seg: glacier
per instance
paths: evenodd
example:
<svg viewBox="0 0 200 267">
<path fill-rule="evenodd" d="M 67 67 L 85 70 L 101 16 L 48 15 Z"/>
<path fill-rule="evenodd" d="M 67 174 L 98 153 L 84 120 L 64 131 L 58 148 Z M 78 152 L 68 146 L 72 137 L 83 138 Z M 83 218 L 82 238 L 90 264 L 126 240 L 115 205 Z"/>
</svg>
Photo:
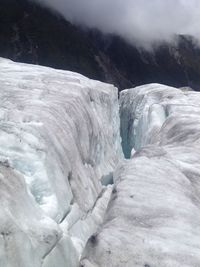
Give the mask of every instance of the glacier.
<svg viewBox="0 0 200 267">
<path fill-rule="evenodd" d="M 8 267 L 71 266 L 77 266 L 81 254 L 89 237 L 93 234 L 101 223 L 112 192 L 112 185 L 104 186 L 101 180 L 105 177 L 109 177 L 122 157 L 122 150 L 120 145 L 118 91 L 114 86 L 90 80 L 78 74 L 44 67 L 15 63 L 5 59 L 0 59 L 1 72 L 0 77 L 0 192 L 1 199 L 0 240 L 0 266 Z"/>
<path fill-rule="evenodd" d="M 133 267 L 137 266 L 144 267 L 195 267 L 200 266 L 200 185 L 199 181 L 200 173 L 200 94 L 196 92 L 183 90 L 157 84 L 151 84 L 123 91 L 120 96 L 120 106 L 122 145 L 126 159 L 116 169 L 114 173 L 114 184 L 113 193 L 105 215 L 104 222 L 96 235 L 95 240 L 89 240 L 82 256 L 83 266 L 88 267 L 94 266 L 107 267 L 111 266 L 120 267 Z"/>
<path fill-rule="evenodd" d="M 44 67 L 12 62 L 6 59 L 0 58 L 1 71 L 0 76 L 0 248 L 0 266 L 5 267 L 150 267 L 200 267 L 200 261 L 200 133 L 200 93 L 182 88 L 178 89 L 158 84 L 150 84 L 122 91 L 118 98 L 118 90 L 114 86 L 89 79 L 77 73 Z"/>
</svg>

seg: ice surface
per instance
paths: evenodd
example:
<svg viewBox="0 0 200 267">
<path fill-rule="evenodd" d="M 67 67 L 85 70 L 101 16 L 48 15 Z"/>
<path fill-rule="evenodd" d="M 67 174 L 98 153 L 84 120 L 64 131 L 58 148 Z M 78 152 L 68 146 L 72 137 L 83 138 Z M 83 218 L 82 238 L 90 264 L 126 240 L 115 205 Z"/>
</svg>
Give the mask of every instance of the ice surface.
<svg viewBox="0 0 200 267">
<path fill-rule="evenodd" d="M 121 122 L 121 131 L 123 139 L 123 148 L 127 158 L 131 155 L 131 159 L 125 161 L 114 171 L 114 186 L 111 199 L 105 217 L 104 222 L 94 239 L 88 241 L 87 245 L 82 258 L 82 265 L 86 267 L 194 267 L 200 266 L 200 136 L 200 94 L 192 91 L 185 91 L 157 84 L 153 84 L 122 91 L 120 100 Z"/>
<path fill-rule="evenodd" d="M 0 266 L 7 267 L 53 267 L 72 267 L 77 265 L 86 242 L 96 231 L 102 221 L 112 191 L 111 186 L 104 188 L 101 183 L 101 178 L 110 175 L 122 157 L 121 142 L 119 131 L 119 118 L 118 91 L 113 86 L 90 80 L 78 74 L 70 72 L 37 66 L 16 63 L 0 58 L 0 173 L 0 235 Z"/>
<path fill-rule="evenodd" d="M 1 71 L 0 76 L 0 266 L 5 267 L 167 267 L 200 267 L 200 261 L 200 105 L 200 93 L 179 89 L 157 84 L 147 85 L 123 91 L 120 96 L 120 118 L 117 89 L 112 86 L 88 79 L 76 73 L 17 63 L 0 58 Z M 120 119 L 123 151 L 127 159 L 123 160 L 120 133 Z"/>
</svg>

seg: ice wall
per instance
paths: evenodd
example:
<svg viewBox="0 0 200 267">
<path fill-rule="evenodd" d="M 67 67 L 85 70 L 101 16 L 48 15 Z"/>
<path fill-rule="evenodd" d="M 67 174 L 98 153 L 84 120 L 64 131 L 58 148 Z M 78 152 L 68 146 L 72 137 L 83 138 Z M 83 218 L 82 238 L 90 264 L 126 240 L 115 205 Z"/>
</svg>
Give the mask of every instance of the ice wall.
<svg viewBox="0 0 200 267">
<path fill-rule="evenodd" d="M 185 91 L 157 84 L 152 84 L 121 92 L 120 100 L 121 122 L 121 131 L 123 139 L 123 148 L 127 158 L 132 154 L 130 159 L 123 162 L 116 170 L 114 174 L 114 186 L 112 194 L 103 224 L 93 239 L 88 241 L 87 245 L 82 258 L 82 266 L 87 267 L 170 267 L 195 267 L 200 266 L 200 136 L 200 93 L 191 91 Z"/>
<path fill-rule="evenodd" d="M 131 151 L 133 147 L 136 150 L 148 144 L 156 142 L 159 132 L 165 120 L 168 115 L 167 108 L 167 101 L 173 98 L 173 102 L 177 96 L 178 104 L 180 100 L 180 90 L 171 87 L 158 84 L 150 84 L 122 91 L 120 98 L 120 108 L 121 128 L 122 144 L 125 155 L 128 159 L 131 155 Z"/>
<path fill-rule="evenodd" d="M 120 118 L 117 89 L 112 86 L 88 79 L 76 73 L 17 63 L 0 58 L 1 71 L 0 76 L 0 266 L 7 267 L 155 267 L 199 267 L 200 259 L 200 131 L 200 93 L 183 90 L 157 84 L 147 85 L 123 91 L 120 96 Z M 123 160 L 120 133 L 120 119 L 123 151 L 127 159 Z"/>
<path fill-rule="evenodd" d="M 0 58 L 0 185 L 0 266 L 7 267 L 68 267 L 77 266 L 83 249 L 88 239 L 94 234 L 101 223 L 112 192 L 112 186 L 103 187 L 101 183 L 102 177 L 109 177 L 122 157 L 121 142 L 119 131 L 118 100 L 117 89 L 112 86 L 88 79 L 76 73 L 17 63 Z"/>
</svg>

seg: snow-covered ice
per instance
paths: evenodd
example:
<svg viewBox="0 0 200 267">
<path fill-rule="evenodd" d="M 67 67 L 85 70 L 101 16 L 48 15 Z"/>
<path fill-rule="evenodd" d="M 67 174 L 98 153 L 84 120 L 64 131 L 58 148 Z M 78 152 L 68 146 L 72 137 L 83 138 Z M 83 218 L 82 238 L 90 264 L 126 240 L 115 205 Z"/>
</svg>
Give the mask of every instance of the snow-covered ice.
<svg viewBox="0 0 200 267">
<path fill-rule="evenodd" d="M 43 67 L 17 63 L 4 59 L 0 59 L 0 185 L 0 266 L 5 267 L 70 267 L 77 266 L 80 256 L 89 237 L 94 234 L 100 224 L 109 201 L 112 186 L 104 187 L 101 183 L 101 179 L 112 173 L 122 156 L 121 142 L 119 130 L 119 110 L 117 89 L 113 86 L 90 80 L 83 76 L 75 73 Z"/>
<path fill-rule="evenodd" d="M 0 59 L 1 72 L 0 77 L 0 267 L 166 267 L 200 267 L 200 261 L 200 93 L 156 84 L 145 85 L 122 92 L 118 102 L 118 92 L 114 86 L 91 80 L 79 74 L 60 70 L 17 63 L 4 59 Z M 122 148 L 120 134 L 120 118 L 121 124 Z M 126 159 L 123 158 L 122 146 Z"/>
<path fill-rule="evenodd" d="M 164 267 L 200 267 L 200 261 L 200 93 L 182 90 L 158 84 L 150 84 L 121 92 L 120 101 L 121 131 L 123 139 L 123 149 L 127 158 L 131 156 L 130 160 L 125 160 L 114 172 L 114 186 L 111 199 L 105 217 L 104 222 L 93 240 L 89 240 L 82 258 L 82 265 L 86 267 Z"/>
</svg>

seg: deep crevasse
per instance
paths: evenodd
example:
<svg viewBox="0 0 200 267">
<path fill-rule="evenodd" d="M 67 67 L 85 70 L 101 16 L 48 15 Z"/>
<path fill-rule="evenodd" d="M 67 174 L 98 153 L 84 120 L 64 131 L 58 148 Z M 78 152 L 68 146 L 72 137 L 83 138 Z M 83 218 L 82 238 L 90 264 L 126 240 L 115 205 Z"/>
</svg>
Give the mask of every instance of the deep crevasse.
<svg viewBox="0 0 200 267">
<path fill-rule="evenodd" d="M 199 267 L 200 259 L 200 185 L 199 181 L 200 173 L 199 135 L 200 125 L 200 93 L 185 91 L 157 84 L 147 85 L 123 91 L 120 97 L 120 109 L 122 144 L 125 156 L 132 159 L 123 160 L 119 127 L 119 107 L 117 91 L 113 86 L 90 80 L 78 74 L 54 69 L 15 63 L 8 60 L 0 59 L 1 72 L 0 77 L 0 185 L 1 208 L 0 219 L 0 267 L 76 267 L 80 265 L 88 267 Z M 113 179 L 114 185 L 109 185 Z"/>
<path fill-rule="evenodd" d="M 120 101 L 121 131 L 123 139 L 123 148 L 127 158 L 131 156 L 130 160 L 123 161 L 114 173 L 114 181 L 115 187 L 101 228 L 96 236 L 95 240 L 89 241 L 83 254 L 82 261 L 84 267 L 166 267 L 200 267 L 200 146 L 200 94 L 192 91 L 186 91 L 158 84 L 150 84 L 121 92 Z"/>
</svg>

